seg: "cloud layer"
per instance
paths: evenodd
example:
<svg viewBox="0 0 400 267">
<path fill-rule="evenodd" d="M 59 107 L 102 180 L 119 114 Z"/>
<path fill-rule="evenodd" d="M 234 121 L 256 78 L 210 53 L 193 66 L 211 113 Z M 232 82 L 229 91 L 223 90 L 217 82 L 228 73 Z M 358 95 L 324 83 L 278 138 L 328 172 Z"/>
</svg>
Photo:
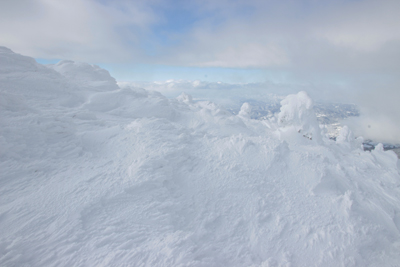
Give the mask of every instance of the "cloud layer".
<svg viewBox="0 0 400 267">
<path fill-rule="evenodd" d="M 117 1 L 110 3 L 91 0 L 72 0 L 68 1 L 52 0 L 23 0 L 19 1 L 0 1 L 0 41 L 2 45 L 9 47 L 18 52 L 39 58 L 50 58 L 71 59 L 90 62 L 100 62 L 121 61 L 127 57 L 132 58 L 140 51 L 135 47 L 139 45 L 139 39 L 146 34 L 148 25 L 157 21 L 156 17 L 148 6 L 142 5 L 140 1 Z"/>
<path fill-rule="evenodd" d="M 292 1 L 287 0 L 279 1 L 238 0 L 234 1 L 117 1 L 73 0 L 69 1 L 53 0 L 19 1 L 1 1 L 0 6 L 0 40 L 3 45 L 10 47 L 18 52 L 41 58 L 66 58 L 107 63 L 119 61 L 166 64 L 185 66 L 248 68 L 280 68 L 337 71 L 360 70 L 374 70 L 399 71 L 400 62 L 400 15 L 400 2 L 395 0 L 380 0 L 314 1 L 310 0 Z"/>
</svg>

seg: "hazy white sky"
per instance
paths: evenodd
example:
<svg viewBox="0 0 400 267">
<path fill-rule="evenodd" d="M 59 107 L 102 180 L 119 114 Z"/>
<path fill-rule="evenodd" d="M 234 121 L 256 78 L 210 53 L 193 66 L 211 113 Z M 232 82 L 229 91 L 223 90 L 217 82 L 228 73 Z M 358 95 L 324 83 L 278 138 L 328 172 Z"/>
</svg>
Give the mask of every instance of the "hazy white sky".
<svg viewBox="0 0 400 267">
<path fill-rule="evenodd" d="M 0 45 L 8 47 L 16 52 L 37 58 L 41 62 L 51 62 L 57 59 L 68 59 L 98 64 L 106 68 L 119 80 L 140 80 L 144 81 L 174 79 L 182 79 L 230 82 L 234 83 L 259 82 L 287 83 L 308 86 L 334 96 L 337 89 L 350 91 L 345 97 L 363 96 L 357 99 L 371 113 L 384 111 L 385 116 L 399 122 L 400 109 L 396 103 L 388 106 L 384 96 L 390 99 L 400 99 L 400 0 L 196 0 L 114 0 L 2 0 L 0 4 Z"/>
</svg>

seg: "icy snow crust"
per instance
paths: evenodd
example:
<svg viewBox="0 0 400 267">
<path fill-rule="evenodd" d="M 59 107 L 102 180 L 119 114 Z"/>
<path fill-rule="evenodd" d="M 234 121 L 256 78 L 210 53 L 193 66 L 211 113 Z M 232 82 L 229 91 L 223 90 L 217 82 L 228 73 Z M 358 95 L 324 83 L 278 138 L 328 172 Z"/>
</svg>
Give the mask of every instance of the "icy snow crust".
<svg viewBox="0 0 400 267">
<path fill-rule="evenodd" d="M 0 194 L 0 266 L 400 266 L 400 183 L 399 168 L 396 155 L 378 145 L 371 153 L 361 150 L 361 140 L 354 139 L 349 129 L 345 128 L 336 142 L 326 138 L 316 123 L 311 101 L 305 92 L 288 96 L 282 103 L 281 112 L 268 121 L 252 120 L 248 115 L 252 107 L 246 103 L 237 117 L 211 102 L 193 102 L 190 96 L 184 94 L 176 99 L 167 99 L 159 93 L 136 88 L 119 88 L 107 72 L 91 65 L 66 61 L 48 67 L 37 64 L 33 59 L 16 54 L 5 48 L 0 48 L 0 107 L 1 117 L 0 140 L 1 179 Z"/>
</svg>

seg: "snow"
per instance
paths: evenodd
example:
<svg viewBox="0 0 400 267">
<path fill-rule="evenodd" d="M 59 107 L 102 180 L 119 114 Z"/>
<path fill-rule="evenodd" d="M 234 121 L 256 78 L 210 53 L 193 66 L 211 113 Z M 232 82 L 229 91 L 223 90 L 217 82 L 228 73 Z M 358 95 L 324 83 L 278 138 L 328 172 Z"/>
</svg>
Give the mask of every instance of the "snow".
<svg viewBox="0 0 400 267">
<path fill-rule="evenodd" d="M 400 258 L 400 180 L 398 159 L 393 151 L 384 151 L 380 144 L 371 152 L 361 150 L 361 140 L 354 139 L 349 128 L 344 127 L 336 141 L 330 140 L 316 122 L 311 100 L 304 91 L 282 100 L 281 112 L 268 120 L 250 119 L 251 106 L 246 102 L 237 116 L 211 102 L 194 100 L 185 94 L 171 100 L 156 92 L 132 87 L 119 88 L 108 72 L 92 65 L 67 61 L 48 66 L 39 65 L 31 58 L 16 54 L 1 46 L 0 51 L 0 148 L 0 266 L 398 266 Z"/>
<path fill-rule="evenodd" d="M 97 91 L 105 91 L 114 90 L 119 88 L 116 84 L 116 80 L 105 70 L 95 65 L 91 65 L 86 63 L 76 62 L 71 61 L 67 60 L 63 60 L 56 64 L 50 66 L 55 70 L 74 83 L 81 87 L 90 87 Z"/>
<path fill-rule="evenodd" d="M 243 103 L 240 110 L 238 114 L 241 117 L 246 118 L 250 118 L 251 110 L 251 105 L 249 103 L 245 102 L 246 103 Z"/>
</svg>

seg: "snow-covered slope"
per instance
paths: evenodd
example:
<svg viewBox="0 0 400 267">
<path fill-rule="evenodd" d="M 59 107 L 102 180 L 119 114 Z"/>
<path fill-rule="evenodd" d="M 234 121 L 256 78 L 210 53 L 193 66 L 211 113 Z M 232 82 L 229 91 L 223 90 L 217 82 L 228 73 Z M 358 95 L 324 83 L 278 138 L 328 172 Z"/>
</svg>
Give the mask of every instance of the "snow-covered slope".
<svg viewBox="0 0 400 267">
<path fill-rule="evenodd" d="M 0 48 L 0 110 L 1 114 L 0 141 L 0 266 L 400 266 L 400 180 L 398 160 L 393 151 L 385 151 L 380 144 L 371 152 L 361 150 L 361 139 L 354 139 L 348 128 L 344 127 L 336 142 L 326 138 L 317 124 L 312 102 L 304 91 L 287 97 L 282 103 L 281 112 L 269 120 L 253 120 L 248 115 L 252 107 L 246 103 L 237 116 L 210 102 L 193 102 L 190 96 L 184 94 L 176 99 L 168 99 L 158 93 L 136 88 L 119 89 L 107 72 L 91 65 L 66 61 L 48 67 L 37 64 L 33 59 L 16 54 L 5 48 Z"/>
</svg>

